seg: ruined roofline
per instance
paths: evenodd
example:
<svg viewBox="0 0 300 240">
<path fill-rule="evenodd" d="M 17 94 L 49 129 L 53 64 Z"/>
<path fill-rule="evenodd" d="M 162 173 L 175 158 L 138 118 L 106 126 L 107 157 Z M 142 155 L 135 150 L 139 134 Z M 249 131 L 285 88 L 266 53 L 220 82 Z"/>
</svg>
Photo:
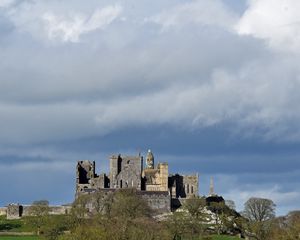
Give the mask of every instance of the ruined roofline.
<svg viewBox="0 0 300 240">
<path fill-rule="evenodd" d="M 175 173 L 171 173 L 170 172 L 169 177 L 175 176 L 190 177 L 196 177 L 194 176 L 199 177 L 199 173 L 197 171 L 196 173 L 186 174 L 182 175 L 184 174 Z"/>
<path fill-rule="evenodd" d="M 138 155 L 123 155 L 121 154 L 115 155 L 114 154 L 110 156 L 109 159 L 118 159 L 119 157 L 123 159 L 139 160 L 143 157 L 142 156 Z"/>
</svg>

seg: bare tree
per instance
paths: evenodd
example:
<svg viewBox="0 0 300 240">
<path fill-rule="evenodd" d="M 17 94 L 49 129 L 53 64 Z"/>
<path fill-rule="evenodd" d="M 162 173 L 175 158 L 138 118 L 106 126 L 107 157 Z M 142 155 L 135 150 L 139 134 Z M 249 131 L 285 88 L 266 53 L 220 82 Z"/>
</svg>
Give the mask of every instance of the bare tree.
<svg viewBox="0 0 300 240">
<path fill-rule="evenodd" d="M 272 200 L 268 199 L 261 198 L 257 198 L 251 197 L 244 205 L 244 212 L 243 212 L 245 217 L 252 221 L 259 222 L 261 222 L 269 220 L 274 218 L 275 216 L 275 208 L 276 206 Z"/>
<path fill-rule="evenodd" d="M 236 210 L 235 202 L 232 200 L 225 200 L 225 205 L 228 207 L 232 210 Z"/>
<path fill-rule="evenodd" d="M 243 214 L 249 221 L 246 225 L 248 235 L 258 240 L 263 240 L 272 239 L 271 233 L 272 225 L 272 221 L 275 217 L 275 208 L 276 206 L 273 201 L 269 199 L 259 198 L 250 198 L 244 205 L 244 210 Z"/>
</svg>

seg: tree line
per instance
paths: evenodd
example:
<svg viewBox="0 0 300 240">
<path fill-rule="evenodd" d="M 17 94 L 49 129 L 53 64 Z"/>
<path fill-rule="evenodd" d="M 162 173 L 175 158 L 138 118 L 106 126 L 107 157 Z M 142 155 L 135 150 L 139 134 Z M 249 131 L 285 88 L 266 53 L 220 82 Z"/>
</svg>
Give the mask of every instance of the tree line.
<svg viewBox="0 0 300 240">
<path fill-rule="evenodd" d="M 37 234 L 46 239 L 53 240 L 109 240 L 127 240 L 134 239 L 149 240 L 164 239 L 168 240 L 199 239 L 211 239 L 211 234 L 229 234 L 256 240 L 289 240 L 300 239 L 300 212 L 295 211 L 284 217 L 278 218 L 275 217 L 276 206 L 271 199 L 255 198 L 250 198 L 244 205 L 244 211 L 238 214 L 234 209 L 234 202 L 232 201 L 207 203 L 205 198 L 201 197 L 196 197 L 186 200 L 182 207 L 177 211 L 169 214 L 159 215 L 148 206 L 147 202 L 138 195 L 135 190 L 131 189 L 115 191 L 114 193 L 106 194 L 100 192 L 89 195 L 83 195 L 76 199 L 69 214 L 58 216 L 49 216 L 49 205 L 47 201 L 40 201 L 34 202 L 30 208 L 31 217 L 26 218 L 26 221 L 33 226 Z"/>
</svg>

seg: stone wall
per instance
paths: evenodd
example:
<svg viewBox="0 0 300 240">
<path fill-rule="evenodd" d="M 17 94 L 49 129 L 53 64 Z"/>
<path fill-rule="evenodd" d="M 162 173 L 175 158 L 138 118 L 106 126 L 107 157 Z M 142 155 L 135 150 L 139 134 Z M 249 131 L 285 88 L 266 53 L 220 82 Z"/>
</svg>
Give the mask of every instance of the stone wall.
<svg viewBox="0 0 300 240">
<path fill-rule="evenodd" d="M 145 180 L 145 189 L 143 190 L 150 191 L 168 191 L 168 164 L 166 163 L 159 163 L 157 166 L 157 168 L 149 168 L 145 169 L 143 173 Z"/>
<path fill-rule="evenodd" d="M 198 174 L 192 175 L 181 175 L 177 174 L 169 176 L 169 189 L 172 196 L 172 198 L 188 198 L 194 196 L 198 196 L 199 192 L 198 185 L 199 187 L 198 177 L 199 179 Z"/>
<path fill-rule="evenodd" d="M 7 207 L 7 219 L 17 219 L 21 218 L 21 217 L 23 213 L 23 206 L 19 204 L 9 204 Z"/>
<path fill-rule="evenodd" d="M 168 192 L 166 191 L 141 191 L 137 193 L 148 203 L 149 207 L 157 213 L 167 213 L 171 211 L 171 198 Z"/>
<path fill-rule="evenodd" d="M 30 209 L 31 205 L 11 204 L 10 204 L 5 208 L 3 208 L 3 210 L 5 209 L 7 219 L 20 219 L 21 217 L 30 216 Z M 49 212 L 50 215 L 62 215 L 70 213 L 71 209 L 71 205 L 63 205 L 61 206 L 49 206 L 50 211 Z"/>
<path fill-rule="evenodd" d="M 7 213 L 7 208 L 5 207 L 1 207 L 0 210 L 0 216 L 5 216 Z"/>
<path fill-rule="evenodd" d="M 194 174 L 196 175 L 187 175 L 183 176 L 183 184 L 186 196 L 187 197 L 197 196 L 198 194 L 198 174 Z"/>
<path fill-rule="evenodd" d="M 140 156 L 131 156 L 121 157 L 120 154 L 117 158 L 113 157 L 110 160 L 110 168 L 111 166 L 110 173 L 110 188 L 134 188 L 138 190 L 141 190 L 141 179 L 143 163 L 143 158 Z"/>
</svg>

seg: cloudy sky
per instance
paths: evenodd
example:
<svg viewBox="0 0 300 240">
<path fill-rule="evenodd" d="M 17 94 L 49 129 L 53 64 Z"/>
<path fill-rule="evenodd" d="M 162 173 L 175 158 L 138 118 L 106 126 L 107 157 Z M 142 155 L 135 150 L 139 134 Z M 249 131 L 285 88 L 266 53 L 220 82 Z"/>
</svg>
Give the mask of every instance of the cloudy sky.
<svg viewBox="0 0 300 240">
<path fill-rule="evenodd" d="M 29 203 L 38 199 L 48 199 L 53 204 L 71 202 L 74 196 L 76 161 L 80 159 L 97 160 L 97 172 L 108 171 L 108 156 L 114 153 L 137 154 L 140 150 L 144 155 L 149 147 L 153 150 L 156 161 L 168 161 L 172 172 L 200 173 L 200 194 L 208 194 L 210 176 L 214 176 L 216 192 L 235 201 L 239 211 L 247 199 L 252 196 L 271 198 L 276 203 L 278 215 L 300 208 L 300 67 L 300 2 L 293 0 L 173 0 L 148 1 L 144 0 L 90 0 L 86 1 L 76 0 L 65 1 L 55 0 L 0 0 L 0 184 L 1 190 L 0 206 L 13 202 Z"/>
</svg>

